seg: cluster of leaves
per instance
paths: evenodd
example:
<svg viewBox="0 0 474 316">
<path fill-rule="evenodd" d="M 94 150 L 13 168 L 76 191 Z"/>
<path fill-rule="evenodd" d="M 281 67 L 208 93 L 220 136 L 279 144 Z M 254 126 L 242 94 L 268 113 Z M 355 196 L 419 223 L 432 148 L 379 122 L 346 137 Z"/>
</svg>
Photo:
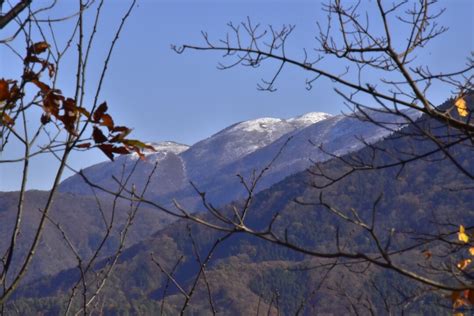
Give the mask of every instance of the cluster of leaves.
<svg viewBox="0 0 474 316">
<path fill-rule="evenodd" d="M 125 126 L 115 126 L 112 116 L 106 113 L 108 108 L 105 102 L 90 112 L 85 108 L 78 104 L 75 99 L 64 96 L 60 90 L 52 87 L 40 79 L 42 74 L 47 71 L 50 80 L 55 76 L 56 66 L 40 56 L 49 51 L 49 44 L 43 41 L 33 44 L 28 48 L 24 62 L 24 70 L 21 85 L 15 80 L 0 79 L 0 124 L 9 128 L 14 126 L 19 113 L 28 107 L 19 107 L 19 100 L 24 96 L 23 89 L 27 84 L 31 83 L 39 90 L 37 94 L 39 101 L 34 103 L 42 107 L 43 112 L 40 120 L 42 125 L 46 125 L 52 122 L 58 126 L 62 126 L 69 135 L 72 143 L 77 148 L 86 149 L 92 147 L 98 147 L 108 157 L 113 161 L 115 153 L 120 155 L 135 152 L 143 159 L 143 149 L 155 150 L 139 140 L 128 139 L 131 129 Z M 92 134 L 90 139 L 94 140 L 94 145 L 81 139 L 82 134 L 88 124 L 92 125 Z M 108 132 L 104 134 L 101 128 L 107 128 Z"/>
<path fill-rule="evenodd" d="M 458 235 L 458 239 L 466 249 L 468 256 L 459 261 L 456 266 L 460 270 L 464 273 L 468 273 L 467 269 L 469 269 L 472 262 L 472 257 L 474 257 L 474 243 L 472 242 L 474 235 L 470 235 L 466 232 L 466 228 L 462 225 L 460 225 Z M 474 291 L 469 289 L 463 291 L 453 291 L 451 295 L 453 307 L 454 310 L 458 310 L 465 307 L 474 306 Z M 457 316 L 461 316 L 463 315 L 462 311 L 455 314 Z"/>
<path fill-rule="evenodd" d="M 145 158 L 142 152 L 143 149 L 154 150 L 154 148 L 136 139 L 128 139 L 127 136 L 131 133 L 131 129 L 125 126 L 115 126 L 114 122 L 111 116 L 106 113 L 108 109 L 106 102 L 100 104 L 92 114 L 84 113 L 90 121 L 94 124 L 93 128 L 92 137 L 96 146 L 101 150 L 112 160 L 114 159 L 114 154 L 120 154 L 118 155 L 128 154 L 135 151 L 141 158 Z M 89 142 L 78 145 L 79 148 L 88 148 L 93 145 Z M 102 129 L 104 126 L 109 131 L 105 135 Z"/>
<path fill-rule="evenodd" d="M 0 125 L 4 125 L 9 126 L 14 124 L 14 120 L 9 114 L 15 106 L 16 101 L 20 98 L 21 94 L 16 81 L 10 80 L 0 79 Z"/>
</svg>

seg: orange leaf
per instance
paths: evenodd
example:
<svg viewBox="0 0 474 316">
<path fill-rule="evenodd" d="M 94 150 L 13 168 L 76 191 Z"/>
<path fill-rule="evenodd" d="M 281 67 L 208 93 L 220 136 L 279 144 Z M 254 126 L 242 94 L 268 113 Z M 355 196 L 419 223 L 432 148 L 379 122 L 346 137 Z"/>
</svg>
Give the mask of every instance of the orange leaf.
<svg viewBox="0 0 474 316">
<path fill-rule="evenodd" d="M 82 107 L 78 107 L 77 110 L 82 114 L 88 118 L 90 118 L 90 114 L 86 109 Z"/>
<path fill-rule="evenodd" d="M 474 247 L 470 247 L 469 250 L 470 255 L 474 256 Z"/>
<path fill-rule="evenodd" d="M 47 94 L 51 90 L 50 86 L 36 79 L 33 79 L 32 82 L 40 89 L 43 94 Z"/>
<path fill-rule="evenodd" d="M 114 123 L 112 117 L 108 114 L 103 114 L 102 117 L 102 125 L 107 127 L 110 130 L 108 131 L 112 131 L 114 127 Z"/>
<path fill-rule="evenodd" d="M 459 291 L 453 291 L 451 294 L 451 300 L 453 304 L 458 300 L 461 294 L 461 292 Z"/>
<path fill-rule="evenodd" d="M 14 121 L 7 113 L 3 113 L 1 120 L 1 124 L 6 125 L 14 125 Z"/>
<path fill-rule="evenodd" d="M 457 265 L 458 269 L 463 270 L 469 266 L 469 265 L 472 261 L 472 259 L 464 259 L 459 262 L 458 263 Z"/>
</svg>

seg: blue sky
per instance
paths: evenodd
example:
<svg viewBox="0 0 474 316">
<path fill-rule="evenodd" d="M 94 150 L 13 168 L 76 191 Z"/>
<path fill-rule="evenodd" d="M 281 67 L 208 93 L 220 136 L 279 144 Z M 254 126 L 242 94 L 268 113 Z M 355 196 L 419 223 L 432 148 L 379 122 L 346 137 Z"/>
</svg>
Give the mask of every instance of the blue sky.
<svg viewBox="0 0 474 316">
<path fill-rule="evenodd" d="M 325 16 L 320 1 L 272 1 L 268 0 L 240 1 L 174 1 L 140 0 L 125 28 L 113 57 L 101 96 L 102 101 L 106 99 L 117 123 L 134 127 L 134 137 L 147 141 L 172 140 L 190 145 L 236 122 L 265 116 L 286 118 L 314 111 L 319 111 L 337 114 L 344 109 L 341 99 L 332 90 L 334 83 L 320 80 L 310 92 L 305 89 L 306 73 L 298 69 L 286 68 L 277 83 L 278 92 L 270 93 L 257 91 L 256 85 L 262 77 L 267 79 L 276 68 L 276 64 L 269 63 L 260 69 L 238 68 L 222 71 L 216 69 L 217 62 L 222 60 L 219 53 L 189 51 L 179 56 L 170 49 L 170 45 L 187 43 L 202 44 L 201 30 L 207 31 L 212 39 L 217 39 L 225 35 L 227 22 L 232 21 L 237 23 L 249 17 L 254 21 L 266 25 L 295 24 L 296 28 L 287 45 L 289 54 L 296 59 L 302 59 L 302 48 L 315 48 L 316 21 L 324 22 Z M 448 32 L 425 48 L 419 60 L 437 70 L 455 70 L 461 68 L 474 48 L 474 2 L 469 0 L 444 0 L 439 4 L 446 7 L 446 12 L 440 19 L 440 23 L 451 28 Z M 129 2 L 124 0 L 106 2 L 93 57 L 90 62 L 90 84 L 94 83 L 112 34 Z M 43 157 L 33 162 L 29 188 L 45 189 L 51 184 L 50 170 L 56 163 L 49 158 Z M 19 166 L 0 164 L 0 191 L 17 189 L 19 184 Z M 13 76 L 21 71 L 21 63 L 7 50 L 0 48 L 0 67 L 3 73 L 0 77 Z M 74 167 L 81 168 L 106 159 L 99 151 L 74 154 L 71 161 Z M 74 67 L 74 58 L 65 59 L 60 85 L 66 94 L 74 89 L 70 84 Z M 449 90 L 436 89 L 430 97 L 436 103 L 441 102 L 449 96 Z M 61 1 L 56 13 L 73 12 L 76 1 Z M 329 60 L 323 67 L 329 69 L 340 67 L 337 61 Z M 63 35 L 60 29 L 57 35 L 60 39 L 68 32 L 65 26 Z"/>
</svg>

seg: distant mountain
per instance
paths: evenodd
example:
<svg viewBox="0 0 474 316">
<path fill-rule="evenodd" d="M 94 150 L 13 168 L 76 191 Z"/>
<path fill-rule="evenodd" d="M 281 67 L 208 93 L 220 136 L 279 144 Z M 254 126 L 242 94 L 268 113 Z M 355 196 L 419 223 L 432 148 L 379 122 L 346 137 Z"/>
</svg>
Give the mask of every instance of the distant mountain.
<svg viewBox="0 0 474 316">
<path fill-rule="evenodd" d="M 283 135 L 267 146 L 263 146 L 243 157 L 225 165 L 217 172 L 208 175 L 204 171 L 200 177 L 199 188 L 207 193 L 209 199 L 216 204 L 223 204 L 244 196 L 245 192 L 239 180 L 235 175 L 240 174 L 246 179 L 251 179 L 253 172 L 261 170 L 267 166 L 277 154 L 281 151 L 280 155 L 266 172 L 259 184 L 257 191 L 267 188 L 288 176 L 309 168 L 316 162 L 324 161 L 331 158 L 330 154 L 339 156 L 356 151 L 364 147 L 366 143 L 373 143 L 390 135 L 396 129 L 403 127 L 404 119 L 398 116 L 375 112 L 370 114 L 374 120 L 386 123 L 380 126 L 360 120 L 353 115 L 340 115 L 329 117 L 316 123 L 299 128 Z M 177 192 L 176 196 L 183 200 L 193 197 L 193 192 L 190 190 L 182 192 Z M 407 110 L 404 112 L 410 117 L 415 118 L 419 115 L 413 111 Z"/>
<path fill-rule="evenodd" d="M 99 202 L 94 196 L 78 195 L 67 193 L 57 193 L 49 217 L 60 226 L 83 259 L 89 258 L 107 232 L 107 226 L 114 219 L 110 237 L 98 257 L 110 256 L 116 250 L 119 243 L 119 233 L 123 226 L 130 210 L 130 203 L 122 200 L 115 201 L 102 197 Z M 40 243 L 26 277 L 26 281 L 39 278 L 45 275 L 55 274 L 64 269 L 73 267 L 78 264 L 75 256 L 63 238 L 61 231 L 49 221 L 47 221 Z M 34 232 L 39 223 L 40 215 L 40 209 L 44 207 L 49 194 L 45 191 L 28 191 L 25 196 L 24 211 L 21 228 L 13 262 L 13 267 L 19 267 L 32 242 Z M 154 209 L 142 205 L 139 210 L 133 226 L 130 230 L 126 245 L 129 246 L 138 241 L 146 238 L 152 233 L 170 224 L 170 219 Z M 15 220 L 18 201 L 18 192 L 0 192 L 0 250 L 5 251 L 8 247 Z"/>
<path fill-rule="evenodd" d="M 261 170 L 274 158 L 288 138 L 292 137 L 281 156 L 274 164 L 257 190 L 264 189 L 290 175 L 308 168 L 313 162 L 327 160 L 329 156 L 310 143 L 321 145 L 332 154 L 342 154 L 360 149 L 364 146 L 362 139 L 370 143 L 389 135 L 391 131 L 383 127 L 361 121 L 355 117 L 342 115 L 334 116 L 324 113 L 315 112 L 289 119 L 263 118 L 237 123 L 189 147 L 171 142 L 155 144 L 157 153 L 148 153 L 145 161 L 137 161 L 137 156 L 120 157 L 115 162 L 105 162 L 85 169 L 84 173 L 92 182 L 111 189 L 119 186 L 112 176 L 119 180 L 123 171 L 130 172 L 137 162 L 135 173 L 131 178 L 129 184 L 133 183 L 138 189 L 142 188 L 156 162 L 157 166 L 146 196 L 168 206 L 174 197 L 190 210 L 199 210 L 200 200 L 193 188 L 189 185 L 190 181 L 194 182 L 200 190 L 206 191 L 215 203 L 223 204 L 242 197 L 244 190 L 235 174 L 242 174 L 248 179 L 254 170 Z M 80 176 L 75 175 L 62 182 L 59 191 L 80 194 L 89 194 L 90 189 Z M 385 121 L 387 125 L 400 123 L 400 117 L 374 113 L 376 118 Z"/>
<path fill-rule="evenodd" d="M 202 189 L 208 192 L 210 201 L 216 204 L 224 204 L 243 196 L 244 191 L 235 174 L 239 173 L 249 178 L 253 170 L 263 168 L 276 155 L 288 138 L 292 138 L 263 180 L 257 191 L 264 189 L 290 175 L 306 169 L 315 161 L 322 161 L 330 158 L 309 142 L 322 145 L 331 152 L 341 154 L 361 148 L 363 144 L 357 137 L 373 142 L 390 134 L 387 129 L 360 121 L 350 116 L 333 116 L 323 113 L 310 113 L 289 120 L 266 118 L 237 123 L 190 147 L 173 142 L 150 143 L 156 150 L 145 152 L 145 160 L 140 160 L 136 154 L 118 157 L 114 162 L 104 162 L 83 170 L 91 181 L 115 191 L 118 187 L 117 179 L 127 179 L 134 169 L 133 175 L 128 180 L 129 188 L 133 183 L 138 190 L 142 189 L 149 175 L 156 165 L 156 169 L 149 186 L 148 197 L 167 205 L 174 198 L 190 210 L 200 210 L 199 198 L 188 182 L 193 181 Z M 90 187 L 77 175 L 67 179 L 61 183 L 60 192 L 56 197 L 51 215 L 54 220 L 60 223 L 83 255 L 88 256 L 105 229 L 99 208 Z M 51 224 L 48 229 L 29 277 L 31 279 L 58 272 L 58 269 L 71 267 L 74 263 L 73 253 L 68 252 L 58 231 Z M 170 219 L 159 212 L 142 205 L 141 215 L 136 219 L 128 244 L 133 244 L 146 238 L 169 223 Z M 38 216 L 37 207 L 46 200 L 47 192 L 32 191 L 27 193 L 26 211 L 29 215 L 23 226 L 24 245 L 27 245 L 31 237 L 29 233 L 37 224 Z M 17 193 L 0 193 L 0 219 L 2 223 L 14 223 Z M 1 225 L 0 230 L 0 250 L 5 248 L 12 225 Z M 109 195 L 99 194 L 103 209 L 109 215 L 114 202 Z M 121 200 L 117 205 L 118 221 L 124 220 L 129 205 Z M 111 254 L 115 236 L 105 249 L 103 255 Z M 57 248 L 66 254 L 51 261 Z M 396 123 L 396 118 L 384 117 L 384 121 Z"/>
<path fill-rule="evenodd" d="M 314 112 L 302 116 L 286 120 L 274 118 L 263 118 L 237 123 L 217 133 L 209 138 L 199 142 L 192 146 L 186 151 L 182 155 L 188 171 L 188 178 L 196 182 L 200 182 L 200 179 L 209 175 L 217 174 L 219 169 L 223 166 L 227 165 L 257 150 L 269 145 L 278 139 L 287 134 L 317 123 L 330 117 L 330 114 Z"/>
<path fill-rule="evenodd" d="M 151 183 L 150 188 L 155 194 L 165 194 L 176 191 L 183 187 L 186 183 L 186 174 L 184 168 L 184 164 L 179 154 L 187 150 L 189 146 L 184 145 L 168 141 L 159 143 L 149 143 L 156 151 L 145 150 L 146 161 L 141 161 L 136 153 L 125 156 L 120 156 L 113 162 L 103 162 L 87 168 L 84 171 L 90 181 L 103 186 L 113 191 L 120 186 L 113 177 L 120 179 L 128 177 L 132 170 L 135 169 L 129 181 L 129 188 L 132 183 L 137 185 L 138 189 L 142 189 L 145 182 L 156 164 L 157 167 Z M 87 195 L 91 194 L 90 186 L 85 183 L 80 175 L 75 175 L 63 181 L 58 189 L 62 192 L 68 192 L 78 194 Z"/>
<path fill-rule="evenodd" d="M 470 187 L 472 182 L 440 154 L 430 159 L 418 160 L 406 165 L 401 172 L 399 167 L 385 168 L 353 173 L 328 189 L 316 190 L 308 184 L 316 180 L 306 172 L 294 174 L 256 195 L 249 212 L 247 226 L 255 230 L 263 230 L 275 215 L 280 214 L 273 227 L 276 233 L 301 246 L 316 251 L 336 251 L 336 233 L 338 247 L 351 247 L 354 253 L 378 252 L 368 233 L 334 217 L 329 211 L 317 203 L 320 192 L 324 192 L 325 200 L 335 207 L 348 212 L 352 208 L 358 211 L 361 219 L 370 220 L 374 202 L 382 192 L 383 196 L 377 207 L 377 232 L 394 232 L 391 249 L 418 242 L 404 234 L 414 229 L 429 236 L 435 231 L 452 229 L 462 222 L 466 227 L 474 225 L 473 199 L 471 190 L 449 190 L 449 188 Z M 254 313 L 259 309 L 274 315 L 278 306 L 282 315 L 293 315 L 301 307 L 301 315 L 345 314 L 360 302 L 370 302 L 373 314 L 386 314 L 384 304 L 392 304 L 396 315 L 402 305 L 407 307 L 406 313 L 433 315 L 450 314 L 425 288 L 428 298 L 414 300 L 408 304 L 396 304 L 397 300 L 384 300 L 382 294 L 399 295 L 404 303 L 403 293 L 410 293 L 417 286 L 394 273 L 371 266 L 341 265 L 327 265 L 331 261 L 317 260 L 244 234 L 235 234 L 222 244 L 214 254 L 212 263 L 207 266 L 206 274 L 215 307 L 220 314 L 238 315 Z M 153 314 L 159 310 L 166 290 L 165 314 L 177 315 L 183 300 L 177 288 L 167 281 L 167 277 L 150 261 L 150 252 L 170 271 L 178 259 L 182 256 L 181 264 L 173 276 L 184 288 L 190 288 L 198 268 L 186 226 L 190 222 L 178 221 L 125 251 L 100 299 L 105 314 Z M 65 298 L 63 290 L 78 276 L 77 271 L 70 270 L 54 277 L 38 281 L 19 292 L 15 307 L 21 311 L 47 312 L 60 309 Z M 346 154 L 343 158 L 381 165 L 392 162 L 396 155 L 407 155 L 406 148 L 421 153 L 432 151 L 437 145 L 425 138 L 404 136 L 416 132 L 416 127 L 407 126 L 398 133 L 376 143 L 382 149 L 375 159 L 371 148 L 362 148 L 356 152 Z M 215 241 L 225 234 L 193 223 L 191 229 L 202 258 Z M 202 281 L 190 303 L 189 314 L 206 315 L 211 312 L 206 286 Z M 451 155 L 472 172 L 474 168 L 472 146 L 460 145 L 449 148 Z M 423 247 L 414 249 L 402 263 L 416 268 L 427 263 Z M 337 174 L 346 167 L 340 161 L 332 158 L 321 165 L 329 174 Z M 440 133 L 439 122 L 427 121 L 421 118 L 418 126 L 435 126 Z M 313 205 L 305 206 L 294 203 L 295 198 L 317 202 Z M 335 135 L 327 146 L 343 140 L 343 133 Z M 447 223 L 446 227 L 441 227 L 432 221 Z M 343 118 L 328 125 L 343 124 Z M 345 300 L 338 288 L 344 291 Z M 227 206 L 222 211 L 231 211 Z M 350 124 L 341 126 L 354 127 Z"/>
</svg>

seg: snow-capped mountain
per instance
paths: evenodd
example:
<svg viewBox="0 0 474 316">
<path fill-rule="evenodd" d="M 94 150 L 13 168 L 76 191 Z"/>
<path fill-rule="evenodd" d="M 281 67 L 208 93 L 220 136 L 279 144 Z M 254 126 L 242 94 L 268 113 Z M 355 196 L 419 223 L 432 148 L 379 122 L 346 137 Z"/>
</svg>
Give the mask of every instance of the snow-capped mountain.
<svg viewBox="0 0 474 316">
<path fill-rule="evenodd" d="M 314 112 L 298 117 L 289 119 L 269 118 L 262 118 L 241 122 L 233 125 L 192 146 L 187 151 L 183 152 L 182 156 L 186 164 L 186 168 L 191 179 L 195 181 L 208 176 L 211 171 L 233 162 L 253 152 L 270 144 L 284 135 L 295 131 L 329 118 L 331 115 L 326 113 Z"/>
<path fill-rule="evenodd" d="M 129 184 L 137 184 L 137 188 L 141 189 L 153 168 L 157 164 L 155 174 L 150 185 L 151 191 L 157 194 L 164 194 L 175 191 L 183 185 L 186 178 L 184 171 L 184 163 L 179 155 L 190 147 L 189 146 L 169 141 L 155 143 L 147 143 L 154 147 L 154 151 L 150 150 L 144 150 L 145 160 L 141 160 L 137 161 L 139 157 L 136 153 L 119 157 L 114 161 L 103 162 L 85 169 L 84 173 L 92 182 L 106 187 L 109 189 L 115 189 L 119 186 L 113 178 L 120 179 L 130 173 L 137 163 L 133 175 L 129 180 Z M 63 181 L 60 186 L 60 191 L 81 194 L 90 194 L 91 190 L 79 175 L 75 175 Z M 164 186 L 158 179 L 166 179 Z"/>
<path fill-rule="evenodd" d="M 209 199 L 216 203 L 224 203 L 242 196 L 245 192 L 239 180 L 235 175 L 238 174 L 249 180 L 254 171 L 259 171 L 266 167 L 281 150 L 281 153 L 266 172 L 260 183 L 258 190 L 264 189 L 292 174 L 306 169 L 316 162 L 326 161 L 332 157 L 328 154 L 340 156 L 359 150 L 367 144 L 374 143 L 390 135 L 394 129 L 400 128 L 406 122 L 399 116 L 373 112 L 370 116 L 378 122 L 386 122 L 385 127 L 362 121 L 353 115 L 340 115 L 329 117 L 315 124 L 311 124 L 283 135 L 272 143 L 257 150 L 221 168 L 218 173 L 204 179 L 200 184 L 201 189 L 206 191 Z M 419 114 L 412 111 L 404 112 L 412 118 L 416 118 Z M 228 196 L 230 191 L 232 196 Z"/>
<path fill-rule="evenodd" d="M 134 174 L 130 179 L 128 185 L 134 184 L 138 189 L 142 188 L 149 174 L 157 162 L 157 167 L 148 190 L 150 197 L 163 203 L 170 202 L 174 197 L 190 209 L 197 209 L 200 199 L 189 184 L 190 180 L 202 190 L 206 191 L 212 202 L 222 204 L 241 197 L 244 191 L 236 175 L 237 173 L 249 178 L 253 171 L 263 168 L 272 160 L 288 139 L 292 138 L 263 180 L 259 189 L 265 188 L 292 174 L 308 168 L 313 162 L 326 160 L 330 157 L 315 146 L 322 144 L 325 150 L 340 155 L 363 148 L 364 144 L 361 139 L 371 143 L 386 137 L 391 133 L 389 129 L 362 121 L 352 116 L 339 115 L 334 116 L 324 113 L 315 112 L 289 119 L 263 118 L 241 122 L 230 126 L 190 147 L 172 142 L 152 143 L 157 152 L 146 152 L 146 161 L 138 161 Z M 137 161 L 137 155 L 119 157 L 115 162 L 105 162 L 88 168 L 83 171 L 93 182 L 111 189 L 119 187 L 112 177 L 121 178 L 121 174 L 124 169 L 126 174 L 130 172 Z M 90 189 L 77 174 L 65 180 L 61 185 L 61 191 L 84 194 L 90 194 Z M 398 123 L 399 117 L 374 113 L 378 120 L 391 124 Z"/>
</svg>

